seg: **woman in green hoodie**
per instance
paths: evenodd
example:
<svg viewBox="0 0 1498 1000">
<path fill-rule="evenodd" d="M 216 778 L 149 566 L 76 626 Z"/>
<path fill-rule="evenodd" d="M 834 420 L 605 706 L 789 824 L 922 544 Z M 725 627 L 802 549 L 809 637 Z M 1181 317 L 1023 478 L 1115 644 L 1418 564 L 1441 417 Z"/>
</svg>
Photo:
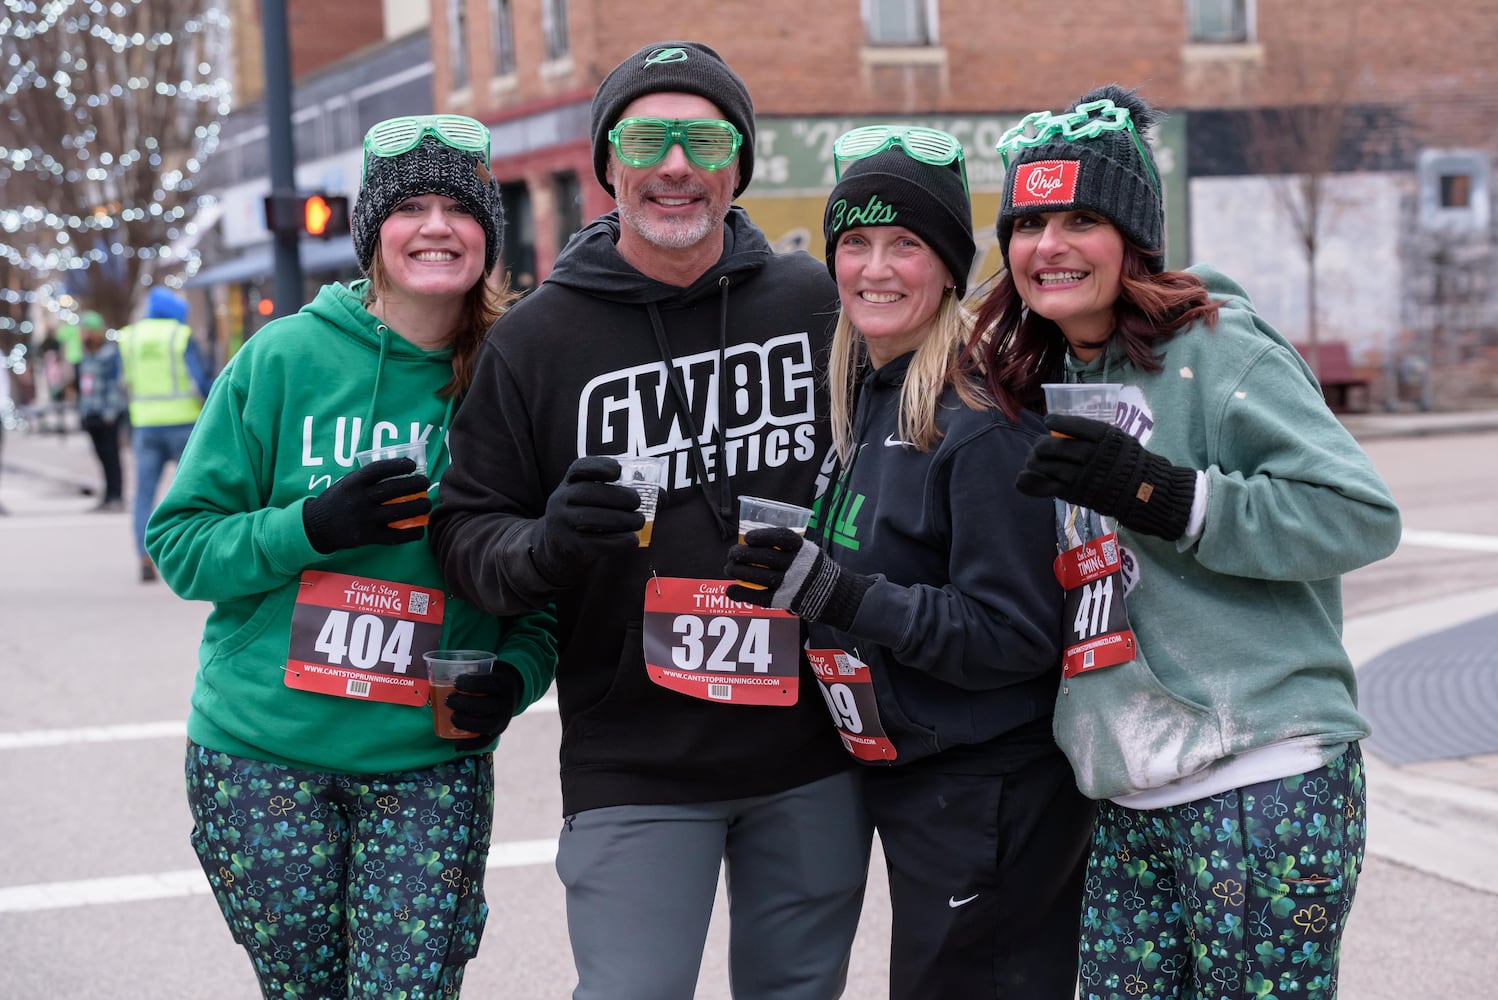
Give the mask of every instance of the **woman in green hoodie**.
<svg viewBox="0 0 1498 1000">
<path fill-rule="evenodd" d="M 1080 978 L 1082 998 L 1297 996 L 1335 998 L 1340 946 L 1363 858 L 1365 793 L 1359 742 L 1370 730 L 1357 709 L 1353 668 L 1341 641 L 1341 575 L 1391 554 L 1401 534 L 1398 508 L 1365 454 L 1328 409 L 1313 375 L 1287 341 L 1257 314 L 1241 286 L 1207 266 L 1165 271 L 1163 205 L 1154 157 L 1143 137 L 1156 115 L 1135 93 L 1110 85 L 1089 93 L 1061 115 L 1030 114 L 998 144 L 1008 167 L 997 234 L 1007 269 L 980 309 L 974 352 L 998 393 L 1014 384 L 1023 405 L 1038 405 L 1043 383 L 1118 383 L 1122 388 L 1110 420 L 1050 412 L 1015 484 L 1027 495 L 1056 498 L 1059 551 L 1055 571 L 1066 593 L 1055 733 L 1084 793 L 1099 801 L 1083 904 Z"/>
<path fill-rule="evenodd" d="M 353 247 L 368 280 L 326 286 L 295 315 L 274 321 L 250 339 L 215 382 L 171 486 L 149 523 L 146 545 L 163 578 L 183 599 L 211 601 L 189 715 L 186 775 L 194 844 L 231 931 L 250 955 L 265 996 L 455 996 L 488 914 L 482 889 L 493 810 L 492 748 L 509 721 L 548 689 L 555 666 L 554 620 L 547 611 L 496 619 L 448 592 L 425 538 L 425 519 L 447 461 L 446 430 L 469 381 L 483 335 L 511 297 L 489 279 L 499 258 L 503 219 L 498 187 L 489 173 L 489 129 L 472 119 L 445 115 L 382 121 L 365 138 L 364 179 L 352 218 Z M 494 651 L 493 673 L 465 678 L 446 702 L 467 739 L 442 739 L 435 733 L 421 654 L 441 647 Z M 409 456 L 355 466 L 359 452 L 414 443 L 425 456 L 425 474 Z"/>
</svg>

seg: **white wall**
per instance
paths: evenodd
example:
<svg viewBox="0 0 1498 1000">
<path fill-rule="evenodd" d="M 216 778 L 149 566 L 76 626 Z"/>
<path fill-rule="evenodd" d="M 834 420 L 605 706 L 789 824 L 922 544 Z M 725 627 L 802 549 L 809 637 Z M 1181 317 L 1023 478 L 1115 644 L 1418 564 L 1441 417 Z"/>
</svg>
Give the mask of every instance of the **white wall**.
<svg viewBox="0 0 1498 1000">
<path fill-rule="evenodd" d="M 382 5 L 386 39 L 394 39 L 428 26 L 430 19 L 430 9 L 427 0 L 382 0 Z"/>
<path fill-rule="evenodd" d="M 1385 350 L 1394 343 L 1401 323 L 1401 290 L 1404 278 L 1399 252 L 1404 213 L 1401 205 L 1412 182 L 1408 173 L 1334 174 L 1327 179 L 1318 260 L 1319 337 L 1347 341 L 1357 363 L 1369 349 Z M 1262 315 L 1290 340 L 1306 339 L 1307 268 L 1303 246 L 1272 186 L 1278 182 L 1265 178 L 1194 178 L 1190 183 L 1192 261 L 1211 264 L 1243 284 Z"/>
</svg>

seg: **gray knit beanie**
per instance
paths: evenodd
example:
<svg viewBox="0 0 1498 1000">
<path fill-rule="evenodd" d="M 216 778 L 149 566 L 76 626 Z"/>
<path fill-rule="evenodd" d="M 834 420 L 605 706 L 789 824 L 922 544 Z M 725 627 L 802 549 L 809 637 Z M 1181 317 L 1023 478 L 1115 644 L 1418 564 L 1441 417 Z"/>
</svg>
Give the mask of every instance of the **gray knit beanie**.
<svg viewBox="0 0 1498 1000">
<path fill-rule="evenodd" d="M 997 225 L 998 242 L 1007 268 L 1009 245 L 1015 219 L 1021 215 L 1086 209 L 1108 218 L 1131 242 L 1151 252 L 1146 262 L 1156 273 L 1163 269 L 1164 227 L 1163 201 L 1158 186 L 1159 171 L 1145 136 L 1160 115 L 1133 91 L 1111 84 L 1089 91 L 1067 109 L 1106 99 L 1129 113 L 1144 150 L 1144 159 L 1126 129 L 1103 130 L 1093 137 L 1066 140 L 1059 134 L 1038 146 L 1021 148 L 1010 160 Z"/>
<path fill-rule="evenodd" d="M 591 111 L 592 144 L 596 178 L 612 197 L 616 191 L 606 178 L 609 149 L 608 133 L 618 122 L 625 108 L 636 99 L 651 93 L 678 92 L 693 94 L 711 101 L 744 138 L 738 154 L 739 175 L 735 198 L 748 186 L 753 172 L 754 108 L 744 82 L 712 48 L 694 41 L 668 41 L 647 45 L 620 63 L 603 79 L 593 99 Z"/>
<path fill-rule="evenodd" d="M 829 198 L 824 216 L 824 234 L 827 266 L 835 281 L 835 249 L 838 238 L 845 230 L 867 226 L 901 226 L 913 232 L 933 250 L 946 266 L 952 276 L 958 298 L 963 298 L 976 250 L 970 202 L 959 174 L 952 165 L 935 166 L 914 160 L 896 147 L 850 163 Z"/>
<path fill-rule="evenodd" d="M 485 232 L 485 274 L 493 270 L 502 251 L 504 215 L 498 185 L 480 154 L 453 149 L 429 133 L 413 149 L 392 157 L 368 156 L 368 171 L 356 200 L 350 223 L 353 245 L 361 270 L 368 274 L 382 222 L 406 199 L 420 195 L 438 194 L 462 204 L 479 223 Z"/>
</svg>

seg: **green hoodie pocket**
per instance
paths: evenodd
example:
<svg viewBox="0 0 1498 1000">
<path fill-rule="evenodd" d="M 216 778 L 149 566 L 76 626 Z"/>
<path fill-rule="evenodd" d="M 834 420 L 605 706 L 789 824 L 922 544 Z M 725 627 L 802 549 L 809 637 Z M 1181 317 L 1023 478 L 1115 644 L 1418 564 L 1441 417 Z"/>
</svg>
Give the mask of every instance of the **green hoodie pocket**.
<svg viewBox="0 0 1498 1000">
<path fill-rule="evenodd" d="M 1220 723 L 1214 710 L 1173 693 L 1155 676 L 1143 654 L 1126 663 L 1080 675 L 1062 683 L 1055 712 L 1054 727 L 1057 742 L 1072 764 L 1081 791 L 1093 799 L 1107 799 L 1160 786 L 1195 773 L 1226 755 Z"/>
</svg>

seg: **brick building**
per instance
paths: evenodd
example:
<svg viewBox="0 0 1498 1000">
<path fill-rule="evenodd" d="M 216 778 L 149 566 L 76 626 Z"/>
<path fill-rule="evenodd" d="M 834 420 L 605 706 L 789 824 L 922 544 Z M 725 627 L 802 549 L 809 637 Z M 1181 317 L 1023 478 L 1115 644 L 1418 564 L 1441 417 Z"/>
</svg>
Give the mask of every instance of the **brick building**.
<svg viewBox="0 0 1498 1000">
<path fill-rule="evenodd" d="M 1097 82 L 1133 85 L 1172 116 L 1155 137 L 1166 179 L 1171 264 L 1209 260 L 1243 281 L 1265 312 L 1292 340 L 1308 337 L 1314 295 L 1317 339 L 1345 341 L 1377 397 L 1396 388 L 1389 378 L 1397 360 L 1431 364 L 1465 394 L 1498 394 L 1498 283 L 1491 175 L 1498 139 L 1480 123 L 1498 120 L 1498 70 L 1489 56 L 1498 40 L 1498 0 L 1453 0 L 1428 17 L 1396 0 L 1172 0 L 1139 3 L 1055 0 L 861 0 L 808 5 L 804 0 L 733 0 L 694 7 L 654 0 L 429 0 L 435 105 L 490 122 L 512 222 L 510 264 L 521 286 L 543 278 L 562 243 L 581 222 L 612 206 L 592 176 L 587 130 L 589 100 L 603 73 L 642 44 L 665 37 L 695 38 L 714 46 L 746 79 L 759 112 L 756 178 L 741 200 L 778 245 L 822 252 L 818 230 L 822 201 L 831 185 L 829 141 L 844 128 L 874 120 L 920 121 L 957 133 L 967 147 L 979 245 L 989 251 L 976 270 L 986 277 L 999 263 L 991 239 L 1003 170 L 992 149 L 996 136 L 1030 109 L 1053 109 Z M 1317 203 L 1315 291 L 1306 265 L 1309 225 L 1293 221 L 1304 213 L 1305 175 Z"/>
<path fill-rule="evenodd" d="M 709 5 L 608 0 L 356 0 L 339 8 L 289 0 L 299 183 L 357 193 L 358 135 L 378 116 L 433 110 L 467 113 L 489 124 L 507 212 L 505 264 L 522 289 L 544 278 L 569 235 L 613 204 L 593 177 L 588 130 L 591 96 L 604 73 L 643 44 L 669 37 L 697 39 L 715 47 L 746 79 L 758 110 L 755 179 L 740 200 L 778 246 L 821 253 L 820 216 L 831 182 L 830 141 L 849 126 L 875 121 L 919 122 L 952 131 L 966 146 L 980 256 L 974 281 L 997 270 L 993 230 L 1003 180 L 997 137 L 1029 110 L 1056 109 L 1098 82 L 1135 86 L 1170 115 L 1154 136 L 1167 206 L 1167 254 L 1171 267 L 1209 261 L 1244 283 L 1266 316 L 1294 341 L 1310 336 L 1313 309 L 1318 340 L 1344 342 L 1377 398 L 1398 394 L 1397 370 L 1434 370 L 1442 398 L 1498 395 L 1498 212 L 1493 212 L 1498 113 L 1498 0 L 1452 0 L 1427 18 L 1397 0 L 1092 0 L 833 0 L 727 0 Z M 209 278 L 268 270 L 262 223 L 252 217 L 263 187 L 263 116 L 247 105 L 247 124 L 224 134 L 240 151 L 208 167 L 231 197 L 219 230 L 237 258 Z M 236 17 L 237 108 L 258 97 L 256 4 L 233 0 L 247 8 Z M 312 247 L 323 276 L 347 274 L 348 258 Z M 1315 279 L 1306 263 L 1314 235 Z"/>
</svg>

